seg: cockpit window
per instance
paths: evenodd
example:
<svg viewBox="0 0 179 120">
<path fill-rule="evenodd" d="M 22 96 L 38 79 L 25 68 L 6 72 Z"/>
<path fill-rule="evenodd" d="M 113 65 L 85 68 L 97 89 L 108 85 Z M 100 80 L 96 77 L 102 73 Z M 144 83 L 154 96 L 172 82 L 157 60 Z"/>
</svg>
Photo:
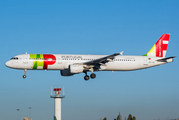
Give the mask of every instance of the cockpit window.
<svg viewBox="0 0 179 120">
<path fill-rule="evenodd" d="M 18 57 L 12 57 L 11 60 L 18 60 Z"/>
</svg>

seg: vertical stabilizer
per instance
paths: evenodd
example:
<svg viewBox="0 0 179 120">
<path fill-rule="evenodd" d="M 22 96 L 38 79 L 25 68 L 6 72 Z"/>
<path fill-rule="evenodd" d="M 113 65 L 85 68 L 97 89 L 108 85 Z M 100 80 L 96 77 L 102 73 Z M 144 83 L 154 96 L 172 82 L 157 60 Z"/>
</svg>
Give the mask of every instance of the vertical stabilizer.
<svg viewBox="0 0 179 120">
<path fill-rule="evenodd" d="M 159 39 L 153 46 L 149 51 L 148 53 L 143 56 L 150 56 L 161 57 L 165 57 L 168 45 L 169 41 L 170 34 L 163 34 Z"/>
</svg>

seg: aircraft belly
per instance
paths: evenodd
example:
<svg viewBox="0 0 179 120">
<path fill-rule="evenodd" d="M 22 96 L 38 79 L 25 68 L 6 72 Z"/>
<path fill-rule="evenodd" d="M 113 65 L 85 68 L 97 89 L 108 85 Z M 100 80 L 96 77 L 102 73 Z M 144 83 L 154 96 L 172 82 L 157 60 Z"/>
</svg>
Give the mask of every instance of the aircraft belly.
<svg viewBox="0 0 179 120">
<path fill-rule="evenodd" d="M 28 62 L 29 63 L 19 62 L 18 69 L 31 69 L 31 64 Z"/>
<path fill-rule="evenodd" d="M 108 63 L 106 67 L 106 70 L 109 71 L 122 71 L 135 70 L 140 68 L 136 62 L 134 63 L 135 62 L 131 62 L 125 61 L 127 62 L 120 62 Z"/>
<path fill-rule="evenodd" d="M 63 69 L 63 65 L 61 64 L 53 64 L 55 65 L 50 65 L 48 66 L 48 70 L 62 70 Z"/>
</svg>

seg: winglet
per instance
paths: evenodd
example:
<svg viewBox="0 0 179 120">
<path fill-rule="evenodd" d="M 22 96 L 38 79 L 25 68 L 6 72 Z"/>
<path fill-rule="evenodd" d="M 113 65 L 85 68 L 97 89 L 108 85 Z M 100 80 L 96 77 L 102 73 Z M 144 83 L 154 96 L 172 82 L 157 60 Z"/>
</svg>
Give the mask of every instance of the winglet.
<svg viewBox="0 0 179 120">
<path fill-rule="evenodd" d="M 123 52 L 122 50 L 122 53 L 121 51 L 119 55 L 123 55 L 124 50 Z"/>
</svg>

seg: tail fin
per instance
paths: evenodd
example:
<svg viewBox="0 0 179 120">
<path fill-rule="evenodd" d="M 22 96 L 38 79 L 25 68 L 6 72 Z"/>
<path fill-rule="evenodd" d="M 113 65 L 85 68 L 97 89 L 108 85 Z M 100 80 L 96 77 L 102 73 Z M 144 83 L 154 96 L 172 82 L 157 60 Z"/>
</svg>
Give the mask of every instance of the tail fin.
<svg viewBox="0 0 179 120">
<path fill-rule="evenodd" d="M 159 39 L 149 51 L 148 53 L 143 56 L 150 56 L 161 57 L 165 57 L 168 45 L 169 41 L 170 34 L 163 34 Z"/>
</svg>

